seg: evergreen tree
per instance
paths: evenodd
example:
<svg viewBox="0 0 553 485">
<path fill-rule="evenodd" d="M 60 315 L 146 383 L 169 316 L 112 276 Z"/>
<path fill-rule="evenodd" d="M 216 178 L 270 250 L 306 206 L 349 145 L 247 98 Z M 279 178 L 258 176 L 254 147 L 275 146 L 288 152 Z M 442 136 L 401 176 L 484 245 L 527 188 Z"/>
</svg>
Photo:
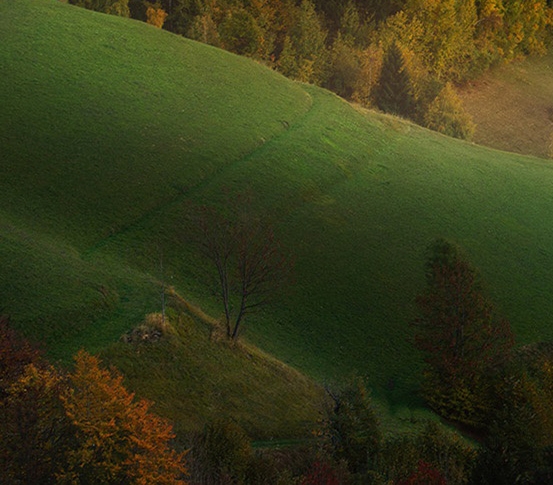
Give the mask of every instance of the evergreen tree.
<svg viewBox="0 0 553 485">
<path fill-rule="evenodd" d="M 296 12 L 296 18 L 294 24 L 290 29 L 284 43 L 284 47 L 278 65 L 280 71 L 285 75 L 294 77 L 300 81 L 312 83 L 321 83 L 325 78 L 328 56 L 326 45 L 327 34 L 310 0 L 303 0 Z"/>
<path fill-rule="evenodd" d="M 377 106 L 383 111 L 407 117 L 412 117 L 415 109 L 415 100 L 413 94 L 413 88 L 411 79 L 406 67 L 402 51 L 397 43 L 393 43 L 386 52 L 382 67 L 379 83 L 375 89 L 374 94 Z"/>
</svg>

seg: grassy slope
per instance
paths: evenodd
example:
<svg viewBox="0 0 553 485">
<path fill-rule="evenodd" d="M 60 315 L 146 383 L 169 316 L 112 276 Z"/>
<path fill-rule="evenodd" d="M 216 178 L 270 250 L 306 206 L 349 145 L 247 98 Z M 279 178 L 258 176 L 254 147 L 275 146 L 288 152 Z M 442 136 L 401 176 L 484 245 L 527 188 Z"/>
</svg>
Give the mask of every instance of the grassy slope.
<svg viewBox="0 0 553 485">
<path fill-rule="evenodd" d="M 420 362 L 408 342 L 413 297 L 422 289 L 424 250 L 433 237 L 444 236 L 459 241 L 482 271 L 494 298 L 512 321 L 521 342 L 552 338 L 553 282 L 548 276 L 553 262 L 553 226 L 547 222 L 553 206 L 553 170 L 546 161 L 502 153 L 447 138 L 393 118 L 355 109 L 325 90 L 293 83 L 250 61 L 130 21 L 83 11 L 52 1 L 29 0 L 0 3 L 0 30 L 9 34 L 0 47 L 1 130 L 3 155 L 0 183 L 1 223 L 0 258 L 11 261 L 14 255 L 23 263 L 0 267 L 1 292 L 6 309 L 39 337 L 64 334 L 65 340 L 48 339 L 56 355 L 65 356 L 80 344 L 99 349 L 158 306 L 155 282 L 160 245 L 163 249 L 166 276 L 181 294 L 215 316 L 221 311 L 210 297 L 205 264 L 185 242 L 187 206 L 191 202 L 222 203 L 224 190 L 250 191 L 258 214 L 274 218 L 285 245 L 296 255 L 296 284 L 284 300 L 249 322 L 246 335 L 250 341 L 321 380 L 338 379 L 353 372 L 368 375 L 377 391 L 398 412 L 414 400 Z M 43 328 L 35 323 L 40 313 Z"/>
<path fill-rule="evenodd" d="M 553 53 L 543 57 L 534 57 L 496 68 L 477 81 L 461 89 L 459 93 L 467 110 L 473 117 L 477 125 L 474 139 L 477 143 L 504 150 L 547 158 L 553 157 Z"/>
<path fill-rule="evenodd" d="M 219 51 L 197 46 L 141 24 L 70 7 L 54 1 L 3 2 L 0 6 L 0 30 L 4 35 L 0 52 L 1 87 L 0 134 L 2 149 L 0 211 L 0 305 L 30 337 L 45 341 L 52 357 L 65 360 L 81 346 L 101 352 L 107 362 L 116 363 L 127 375 L 129 385 L 157 402 L 161 412 L 175 419 L 180 432 L 196 428 L 205 420 L 230 413 L 256 437 L 300 435 L 319 418 L 320 389 L 290 369 L 253 351 L 253 357 L 209 342 L 204 322 L 189 319 L 172 340 L 138 348 L 114 343 L 125 331 L 141 322 L 145 314 L 159 308 L 157 241 L 146 273 L 122 261 L 120 253 L 108 258 L 99 249 L 129 224 L 152 220 L 165 208 L 178 203 L 185 188 L 201 187 L 202 182 L 259 145 L 261 135 L 269 138 L 285 130 L 278 116 L 293 120 L 309 109 L 309 95 L 259 66 L 257 92 L 251 92 L 247 83 L 253 67 L 230 57 L 230 70 L 221 65 Z M 255 110 L 241 102 L 246 96 L 259 106 Z M 271 96 L 273 104 L 264 107 L 261 100 Z M 229 122 L 234 114 L 240 116 L 240 124 Z M 211 392 L 217 382 L 219 393 Z M 242 395 L 249 398 L 239 405 Z"/>
<path fill-rule="evenodd" d="M 192 316 L 180 316 L 170 311 L 172 331 L 169 336 L 158 342 L 137 343 L 129 344 L 118 342 L 107 347 L 102 353 L 105 362 L 124 370 L 126 383 L 141 396 L 147 396 L 155 400 L 155 410 L 173 421 L 177 433 L 186 433 L 196 429 L 203 423 L 219 419 L 231 419 L 237 421 L 253 438 L 266 440 L 277 438 L 304 438 L 309 435 L 320 418 L 324 401 L 323 391 L 305 376 L 247 344 L 229 345 L 227 341 L 213 336 L 212 327 Z"/>
</svg>

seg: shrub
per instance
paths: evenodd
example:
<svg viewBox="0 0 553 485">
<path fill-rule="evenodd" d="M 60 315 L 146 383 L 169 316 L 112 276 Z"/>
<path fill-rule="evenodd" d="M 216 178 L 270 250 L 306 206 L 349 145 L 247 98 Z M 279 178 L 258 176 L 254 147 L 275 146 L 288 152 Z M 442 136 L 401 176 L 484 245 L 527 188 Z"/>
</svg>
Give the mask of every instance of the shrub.
<svg viewBox="0 0 553 485">
<path fill-rule="evenodd" d="M 446 430 L 435 422 L 429 422 L 418 435 L 404 434 L 403 436 L 395 437 L 384 443 L 379 458 L 379 471 L 391 483 L 411 484 L 424 483 L 444 483 L 460 485 L 468 484 L 472 474 L 472 468 L 476 454 L 473 448 L 466 443 L 456 434 Z"/>
<path fill-rule="evenodd" d="M 351 382 L 342 390 L 336 393 L 330 392 L 333 402 L 332 408 L 329 412 L 326 424 L 325 434 L 331 454 L 338 462 L 342 460 L 346 462 L 351 473 L 356 474 L 364 474 L 373 469 L 381 440 L 381 435 L 378 420 L 369 394 L 364 383 L 360 378 Z"/>
<path fill-rule="evenodd" d="M 470 116 L 464 109 L 460 100 L 456 94 L 451 84 L 447 83 L 429 106 L 424 117 L 424 123 L 428 128 L 453 137 L 463 139 L 470 140 L 474 134 L 475 126 Z"/>
<path fill-rule="evenodd" d="M 206 425 L 203 430 L 194 437 L 191 452 L 191 460 L 190 473 L 194 483 L 211 484 L 242 484 L 246 482 L 247 473 L 253 454 L 249 437 L 237 424 L 229 421 L 220 420 Z"/>
</svg>

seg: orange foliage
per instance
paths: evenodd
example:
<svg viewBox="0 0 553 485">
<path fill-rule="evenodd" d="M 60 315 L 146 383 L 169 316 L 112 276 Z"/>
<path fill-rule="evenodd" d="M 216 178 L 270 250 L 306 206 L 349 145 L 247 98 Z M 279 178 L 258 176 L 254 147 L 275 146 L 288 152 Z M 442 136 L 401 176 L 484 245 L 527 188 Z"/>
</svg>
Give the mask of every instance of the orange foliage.
<svg viewBox="0 0 553 485">
<path fill-rule="evenodd" d="M 186 472 L 183 453 L 177 453 L 169 447 L 169 442 L 174 436 L 171 424 L 150 412 L 151 403 L 145 400 L 135 401 L 134 394 L 126 390 L 122 383 L 122 376 L 114 371 L 109 371 L 100 367 L 99 359 L 81 350 L 75 357 L 75 369 L 69 376 L 71 388 L 62 398 L 67 414 L 77 430 L 78 447 L 69 452 L 67 470 L 60 476 L 62 483 L 71 483 L 92 477 L 99 483 L 130 479 L 135 483 L 142 485 L 154 483 L 159 484 L 185 484 L 182 478 Z"/>
</svg>

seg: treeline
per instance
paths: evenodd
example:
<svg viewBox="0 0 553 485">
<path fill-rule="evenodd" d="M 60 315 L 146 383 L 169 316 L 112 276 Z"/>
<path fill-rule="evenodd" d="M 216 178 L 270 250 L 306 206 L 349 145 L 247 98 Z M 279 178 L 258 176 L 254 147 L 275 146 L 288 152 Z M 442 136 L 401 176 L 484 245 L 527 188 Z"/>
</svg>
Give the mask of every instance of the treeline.
<svg viewBox="0 0 553 485">
<path fill-rule="evenodd" d="M 5 485 L 33 484 L 148 485 L 158 484 L 247 485 L 273 484 L 288 485 L 379 483 L 386 484 L 443 483 L 450 478 L 460 484 L 459 477 L 467 477 L 474 450 L 456 435 L 435 424 L 424 426 L 419 433 L 384 439 L 372 401 L 362 380 L 353 380 L 341 390 L 328 392 L 327 411 L 316 430 L 299 445 L 281 448 L 253 449 L 250 437 L 235 423 L 226 419 L 206 424 L 203 429 L 189 436 L 181 436 L 177 442 L 170 423 L 151 412 L 151 402 L 138 399 L 124 387 L 121 376 L 115 369 L 105 369 L 97 358 L 81 350 L 75 357 L 73 366 L 69 371 L 54 367 L 31 345 L 11 328 L 6 317 L 0 318 L 0 452 L 1 482 Z"/>
<path fill-rule="evenodd" d="M 256 59 L 294 79 L 323 86 L 350 100 L 404 116 L 431 128 L 456 137 L 469 138 L 474 128 L 470 119 L 465 113 L 450 84 L 461 83 L 478 75 L 493 65 L 527 55 L 545 53 L 551 38 L 553 11 L 551 0 L 351 0 L 344 2 L 333 0 L 155 0 L 69 0 L 74 4 L 92 9 L 139 19 L 181 35 Z"/>
</svg>

